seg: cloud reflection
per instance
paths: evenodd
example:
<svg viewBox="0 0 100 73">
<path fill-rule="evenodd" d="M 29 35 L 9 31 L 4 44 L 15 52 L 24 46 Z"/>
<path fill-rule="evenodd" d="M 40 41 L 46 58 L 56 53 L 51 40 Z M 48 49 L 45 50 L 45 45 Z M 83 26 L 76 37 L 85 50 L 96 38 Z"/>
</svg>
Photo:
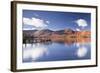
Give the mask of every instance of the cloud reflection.
<svg viewBox="0 0 100 73">
<path fill-rule="evenodd" d="M 29 47 L 28 45 L 28 49 L 26 49 L 24 48 L 23 56 L 25 60 L 26 59 L 31 58 L 32 60 L 36 60 L 45 55 L 48 55 L 49 52 L 48 52 L 47 48 L 44 47 L 39 45 L 37 46 L 38 45 L 34 46 L 35 45 Z"/>
<path fill-rule="evenodd" d="M 84 57 L 84 55 L 85 57 L 88 51 L 86 47 L 79 47 L 77 51 L 77 56 L 80 58 Z"/>
</svg>

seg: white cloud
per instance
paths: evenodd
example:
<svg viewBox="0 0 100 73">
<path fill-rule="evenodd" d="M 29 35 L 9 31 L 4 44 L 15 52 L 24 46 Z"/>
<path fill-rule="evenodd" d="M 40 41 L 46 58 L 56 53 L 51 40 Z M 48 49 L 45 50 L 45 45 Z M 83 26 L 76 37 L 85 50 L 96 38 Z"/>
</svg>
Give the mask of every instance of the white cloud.
<svg viewBox="0 0 100 73">
<path fill-rule="evenodd" d="M 80 29 L 78 28 L 76 28 L 76 31 L 80 31 Z"/>
<path fill-rule="evenodd" d="M 23 28 L 23 30 L 35 30 L 35 28 Z"/>
<path fill-rule="evenodd" d="M 42 29 L 46 27 L 47 27 L 47 25 L 45 21 L 41 19 L 33 17 L 34 18 L 23 18 L 23 23 L 29 25 L 31 25 L 38 29 Z"/>
<path fill-rule="evenodd" d="M 78 25 L 79 26 L 84 28 L 84 27 L 88 26 L 87 21 L 83 19 L 79 19 L 75 21 Z"/>
<path fill-rule="evenodd" d="M 45 22 L 48 24 L 51 22 L 47 21 Z"/>
</svg>

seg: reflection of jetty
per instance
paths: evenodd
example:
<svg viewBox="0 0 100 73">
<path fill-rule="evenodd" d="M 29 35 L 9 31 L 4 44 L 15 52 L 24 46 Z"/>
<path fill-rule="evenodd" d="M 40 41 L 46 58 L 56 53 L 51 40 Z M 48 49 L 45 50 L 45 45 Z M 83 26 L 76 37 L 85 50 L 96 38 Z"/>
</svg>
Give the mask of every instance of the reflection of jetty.
<svg viewBox="0 0 100 73">
<path fill-rule="evenodd" d="M 46 37 L 39 38 L 27 37 L 29 38 L 24 38 L 23 41 L 23 43 L 38 43 L 47 42 L 51 41 L 51 39 Z"/>
</svg>

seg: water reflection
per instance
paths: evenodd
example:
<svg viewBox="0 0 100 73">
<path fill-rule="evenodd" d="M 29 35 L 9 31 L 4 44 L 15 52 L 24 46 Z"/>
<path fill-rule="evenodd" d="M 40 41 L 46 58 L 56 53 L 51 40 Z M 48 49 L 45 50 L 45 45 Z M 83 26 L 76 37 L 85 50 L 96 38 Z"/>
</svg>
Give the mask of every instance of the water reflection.
<svg viewBox="0 0 100 73">
<path fill-rule="evenodd" d="M 42 46 L 42 45 L 38 43 L 36 44 L 25 44 L 27 45 L 23 44 L 24 51 L 23 49 L 23 55 L 24 61 L 30 61 L 28 60 L 34 61 L 45 55 L 48 55 L 49 52 L 46 47 Z"/>
<path fill-rule="evenodd" d="M 34 62 L 49 61 L 53 61 L 68 60 L 75 60 L 90 59 L 91 57 L 91 51 L 90 42 L 80 42 L 82 43 L 78 42 L 80 43 L 76 42 L 71 42 L 70 45 L 68 41 L 68 43 L 66 42 L 47 42 L 43 43 L 37 43 L 27 44 L 23 44 L 23 62 L 32 62 L 36 61 Z"/>
<path fill-rule="evenodd" d="M 84 57 L 84 55 L 85 57 L 88 51 L 86 47 L 79 47 L 77 50 L 77 56 L 80 58 Z"/>
</svg>

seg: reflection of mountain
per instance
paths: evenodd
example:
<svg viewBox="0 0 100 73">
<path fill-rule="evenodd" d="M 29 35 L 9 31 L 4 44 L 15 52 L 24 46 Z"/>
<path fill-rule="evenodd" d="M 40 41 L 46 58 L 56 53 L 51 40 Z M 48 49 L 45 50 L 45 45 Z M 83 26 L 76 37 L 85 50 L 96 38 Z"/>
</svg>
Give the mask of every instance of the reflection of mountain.
<svg viewBox="0 0 100 73">
<path fill-rule="evenodd" d="M 67 29 L 63 30 L 53 31 L 48 29 L 45 29 L 41 30 L 23 30 L 23 40 L 25 43 L 27 39 L 29 43 L 29 41 L 36 42 L 43 42 L 47 41 L 60 42 L 79 42 L 90 41 L 91 33 L 90 31 L 74 31 L 71 29 Z"/>
</svg>

